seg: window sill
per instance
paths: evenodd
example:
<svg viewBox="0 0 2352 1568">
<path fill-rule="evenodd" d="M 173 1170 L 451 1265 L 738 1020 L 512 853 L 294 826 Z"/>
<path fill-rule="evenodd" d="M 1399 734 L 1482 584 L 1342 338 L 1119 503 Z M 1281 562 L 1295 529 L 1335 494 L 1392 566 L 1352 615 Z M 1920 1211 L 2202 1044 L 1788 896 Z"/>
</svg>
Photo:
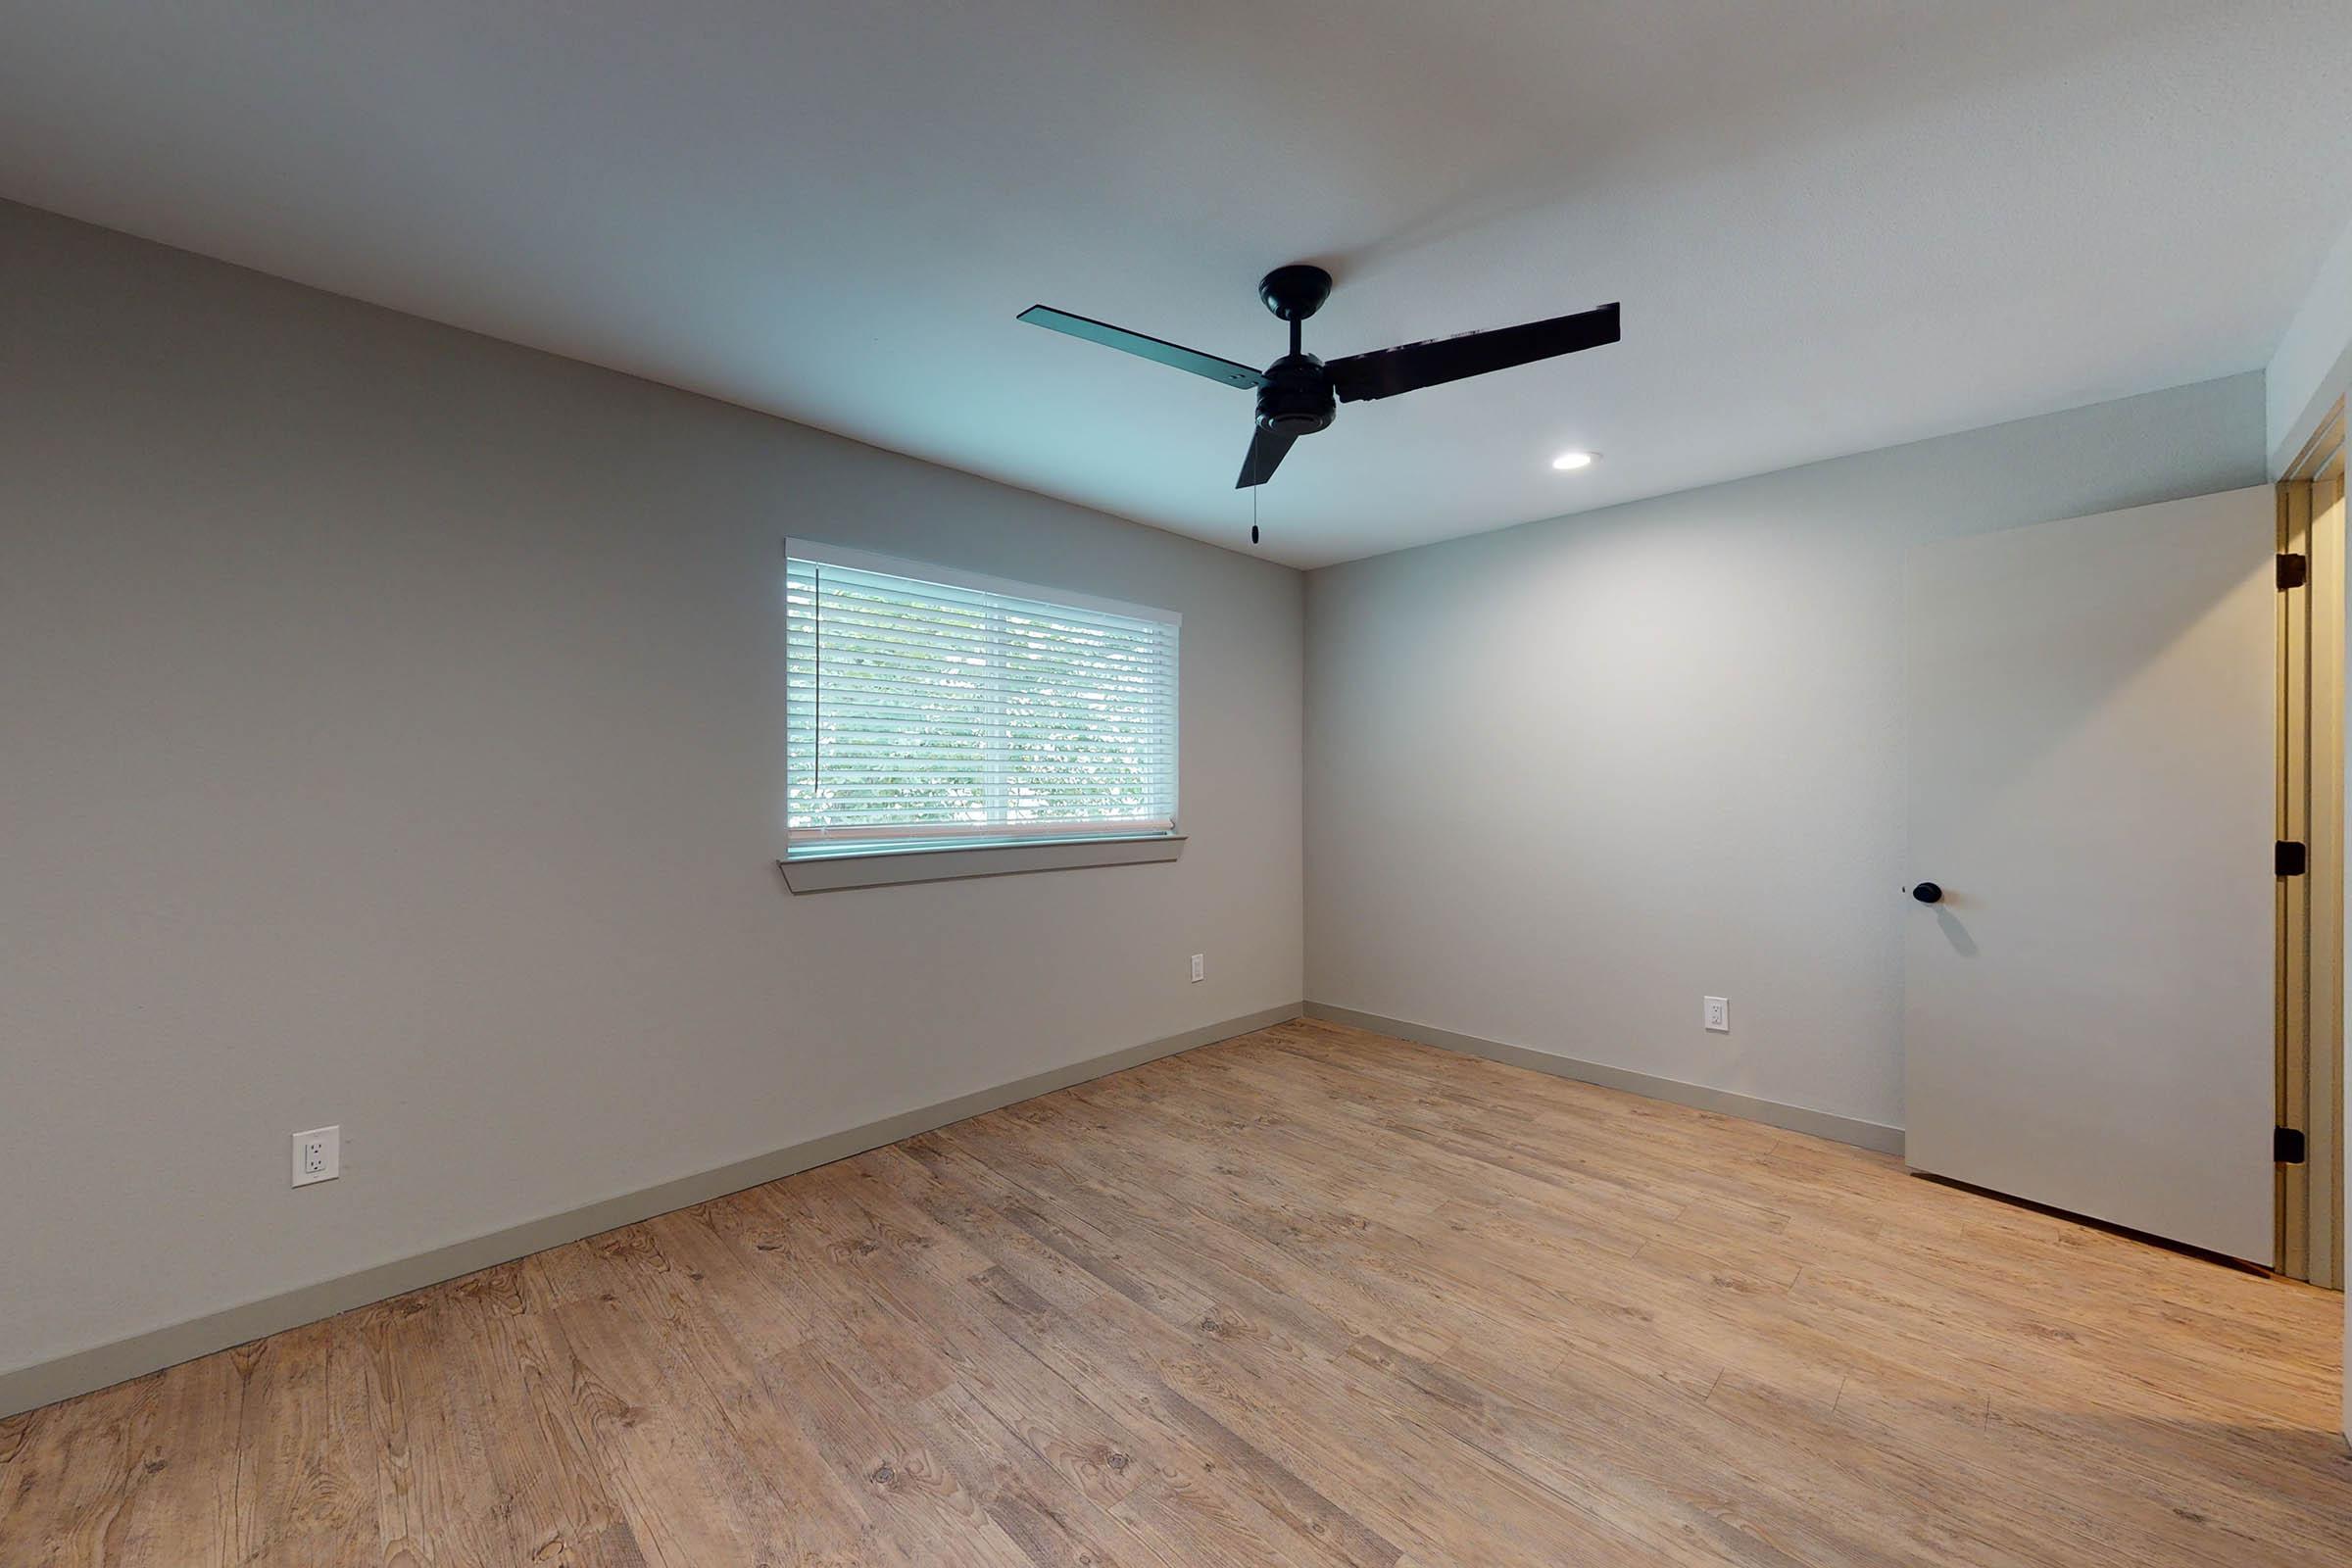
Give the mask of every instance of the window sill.
<svg viewBox="0 0 2352 1568">
<path fill-rule="evenodd" d="M 892 850 L 806 857 L 778 861 L 788 890 L 797 895 L 846 889 L 1067 869 L 1171 861 L 1180 858 L 1186 836 L 1156 834 L 1132 838 L 1102 838 L 1035 843 Z"/>
</svg>

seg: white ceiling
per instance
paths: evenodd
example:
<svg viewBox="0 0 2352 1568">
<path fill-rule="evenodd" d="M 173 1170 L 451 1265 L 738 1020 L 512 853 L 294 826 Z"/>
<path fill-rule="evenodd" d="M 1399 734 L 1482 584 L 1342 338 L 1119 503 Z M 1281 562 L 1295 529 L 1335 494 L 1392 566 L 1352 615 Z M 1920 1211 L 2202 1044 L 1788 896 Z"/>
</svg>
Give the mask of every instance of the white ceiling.
<svg viewBox="0 0 2352 1568">
<path fill-rule="evenodd" d="M 1298 447 L 1261 500 L 1267 556 L 1315 564 L 2261 366 L 2352 209 L 2352 122 L 2342 96 L 2352 0 L 434 0 L 303 7 L 239 0 L 0 0 L 0 194 L 483 332 L 650 376 L 1243 549 L 1251 498 L 1231 488 L 1250 426 L 1249 395 L 1013 321 L 1039 301 L 1259 365 L 1283 345 L 1253 287 L 1272 264 L 1320 259 L 1340 280 L 1306 341 L 1324 357 L 1624 301 L 1625 342 L 1578 357 L 1362 406 Z M 1547 458 L 1573 445 L 1605 455 L 1584 474 L 1554 474 Z"/>
</svg>

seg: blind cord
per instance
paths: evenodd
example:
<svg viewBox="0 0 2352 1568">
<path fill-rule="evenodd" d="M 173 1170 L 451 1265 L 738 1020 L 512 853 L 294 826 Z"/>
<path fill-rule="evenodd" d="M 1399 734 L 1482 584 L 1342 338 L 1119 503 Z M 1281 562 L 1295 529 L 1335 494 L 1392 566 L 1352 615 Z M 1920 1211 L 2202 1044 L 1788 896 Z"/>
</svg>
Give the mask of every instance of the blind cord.
<svg viewBox="0 0 2352 1568">
<path fill-rule="evenodd" d="M 821 564 L 815 569 L 811 599 L 811 622 L 813 631 L 814 666 L 813 690 L 814 694 L 810 747 L 811 759 L 811 804 L 822 800 L 822 696 L 823 682 L 822 656 L 824 620 L 822 615 L 824 569 Z"/>
</svg>

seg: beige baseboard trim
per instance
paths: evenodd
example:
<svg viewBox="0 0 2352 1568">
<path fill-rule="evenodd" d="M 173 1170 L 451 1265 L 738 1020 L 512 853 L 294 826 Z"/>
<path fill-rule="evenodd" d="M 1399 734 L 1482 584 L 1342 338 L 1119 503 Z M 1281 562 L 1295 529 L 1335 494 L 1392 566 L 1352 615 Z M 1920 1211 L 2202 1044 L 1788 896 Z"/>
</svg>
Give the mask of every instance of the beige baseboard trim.
<svg viewBox="0 0 2352 1568">
<path fill-rule="evenodd" d="M 0 1373 L 0 1418 L 82 1394 L 334 1314 L 773 1180 L 1129 1067 L 1302 1016 L 1304 1005 L 1293 1003 L 1109 1053 L 699 1173 L 32 1365 Z"/>
<path fill-rule="evenodd" d="M 1304 1006 L 1307 1015 L 1649 1098 L 1743 1118 L 1899 1156 L 1904 1151 L 1904 1132 L 1899 1128 L 1589 1061 L 1311 1001 Z"/>
</svg>

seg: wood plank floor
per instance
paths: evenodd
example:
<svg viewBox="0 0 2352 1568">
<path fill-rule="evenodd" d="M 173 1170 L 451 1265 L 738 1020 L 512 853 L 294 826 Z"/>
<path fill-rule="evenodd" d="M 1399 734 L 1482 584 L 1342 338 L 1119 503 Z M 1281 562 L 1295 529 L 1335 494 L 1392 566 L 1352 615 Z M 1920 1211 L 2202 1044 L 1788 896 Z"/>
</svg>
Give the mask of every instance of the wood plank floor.
<svg viewBox="0 0 2352 1568">
<path fill-rule="evenodd" d="M 822 1168 L 0 1422 L 0 1564 L 76 1564 L 915 1565 L 1538 1564 L 2324 1565 L 2352 1561 L 2352 1461 L 2335 1430 L 2341 1298 L 2234 1271 L 1907 1176 L 1886 1157 L 1321 1023 L 1299 1022 L 1160 1061 Z"/>
</svg>

